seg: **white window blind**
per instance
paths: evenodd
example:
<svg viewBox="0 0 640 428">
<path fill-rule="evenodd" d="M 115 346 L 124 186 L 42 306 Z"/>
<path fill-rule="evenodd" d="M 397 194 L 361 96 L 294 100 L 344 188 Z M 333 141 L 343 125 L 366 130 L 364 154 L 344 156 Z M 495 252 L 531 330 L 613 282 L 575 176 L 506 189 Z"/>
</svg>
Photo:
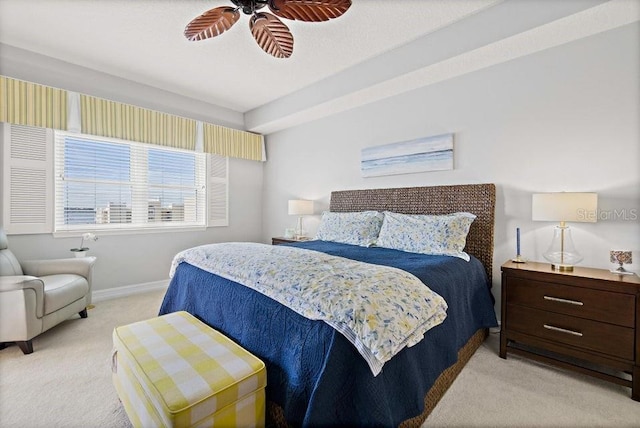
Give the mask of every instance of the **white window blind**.
<svg viewBox="0 0 640 428">
<path fill-rule="evenodd" d="M 148 229 L 201 226 L 207 226 L 207 155 L 202 153 L 99 137 L 61 132 L 55 132 L 55 231 L 133 229 Z"/>
</svg>

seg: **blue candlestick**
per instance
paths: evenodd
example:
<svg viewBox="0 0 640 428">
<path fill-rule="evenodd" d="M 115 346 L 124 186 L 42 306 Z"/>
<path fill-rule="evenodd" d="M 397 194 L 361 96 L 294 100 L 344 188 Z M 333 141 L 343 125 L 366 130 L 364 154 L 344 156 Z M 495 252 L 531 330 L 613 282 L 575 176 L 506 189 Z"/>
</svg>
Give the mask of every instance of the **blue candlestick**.
<svg viewBox="0 0 640 428">
<path fill-rule="evenodd" d="M 521 255 L 520 248 L 520 228 L 518 228 L 516 229 L 517 251 L 517 256 L 519 256 Z"/>
</svg>

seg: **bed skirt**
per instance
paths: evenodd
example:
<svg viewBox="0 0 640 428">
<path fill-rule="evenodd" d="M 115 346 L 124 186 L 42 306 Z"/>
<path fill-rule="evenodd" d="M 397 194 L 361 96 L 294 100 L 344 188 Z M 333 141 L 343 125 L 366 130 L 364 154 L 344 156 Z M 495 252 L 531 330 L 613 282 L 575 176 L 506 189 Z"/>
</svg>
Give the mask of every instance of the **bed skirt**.
<svg viewBox="0 0 640 428">
<path fill-rule="evenodd" d="M 425 421 L 449 388 L 453 383 L 463 368 L 488 336 L 488 329 L 484 328 L 478 330 L 458 352 L 458 361 L 443 371 L 425 396 L 424 401 L 424 410 L 421 414 L 406 420 L 400 424 L 400 428 L 407 428 L 420 427 Z M 271 426 L 281 428 L 288 428 L 289 426 L 285 418 L 283 409 L 277 404 L 271 401 L 267 401 L 267 421 L 266 426 Z"/>
</svg>

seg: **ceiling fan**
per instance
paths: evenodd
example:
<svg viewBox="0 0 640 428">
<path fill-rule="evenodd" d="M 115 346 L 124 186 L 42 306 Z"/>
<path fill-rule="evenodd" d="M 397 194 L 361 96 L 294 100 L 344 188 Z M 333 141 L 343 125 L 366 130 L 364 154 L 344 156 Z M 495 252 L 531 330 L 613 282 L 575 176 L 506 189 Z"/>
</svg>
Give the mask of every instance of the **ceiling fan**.
<svg viewBox="0 0 640 428">
<path fill-rule="evenodd" d="M 185 37 L 191 41 L 203 40 L 220 35 L 234 25 L 240 19 L 240 8 L 244 14 L 251 15 L 249 24 L 251 33 L 260 47 L 269 54 L 277 58 L 289 58 L 293 52 L 293 36 L 288 28 L 278 17 L 294 20 L 310 22 L 320 22 L 339 17 L 345 13 L 351 5 L 351 0 L 231 0 L 237 7 L 225 6 L 217 7 L 207 11 L 189 22 L 184 31 Z M 258 11 L 266 6 L 274 14 Z"/>
</svg>

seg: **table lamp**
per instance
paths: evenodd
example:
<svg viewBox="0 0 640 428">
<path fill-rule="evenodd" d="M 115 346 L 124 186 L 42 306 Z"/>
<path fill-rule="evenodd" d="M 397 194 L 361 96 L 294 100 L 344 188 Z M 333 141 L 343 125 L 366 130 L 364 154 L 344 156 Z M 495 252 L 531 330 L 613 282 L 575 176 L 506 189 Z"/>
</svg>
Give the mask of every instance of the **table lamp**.
<svg viewBox="0 0 640 428">
<path fill-rule="evenodd" d="M 304 237 L 304 232 L 302 220 L 302 215 L 308 215 L 313 214 L 313 201 L 309 200 L 288 200 L 288 215 L 297 215 L 298 219 L 297 226 L 295 232 L 295 238 L 298 239 Z"/>
<path fill-rule="evenodd" d="M 553 238 L 550 247 L 542 254 L 552 265 L 552 269 L 567 272 L 573 271 L 573 266 L 584 259 L 575 248 L 571 235 L 571 231 L 566 222 L 597 222 L 597 193 L 558 192 L 557 193 L 549 193 L 533 194 L 532 203 L 532 221 L 557 221 L 561 223 L 555 228 Z"/>
</svg>

